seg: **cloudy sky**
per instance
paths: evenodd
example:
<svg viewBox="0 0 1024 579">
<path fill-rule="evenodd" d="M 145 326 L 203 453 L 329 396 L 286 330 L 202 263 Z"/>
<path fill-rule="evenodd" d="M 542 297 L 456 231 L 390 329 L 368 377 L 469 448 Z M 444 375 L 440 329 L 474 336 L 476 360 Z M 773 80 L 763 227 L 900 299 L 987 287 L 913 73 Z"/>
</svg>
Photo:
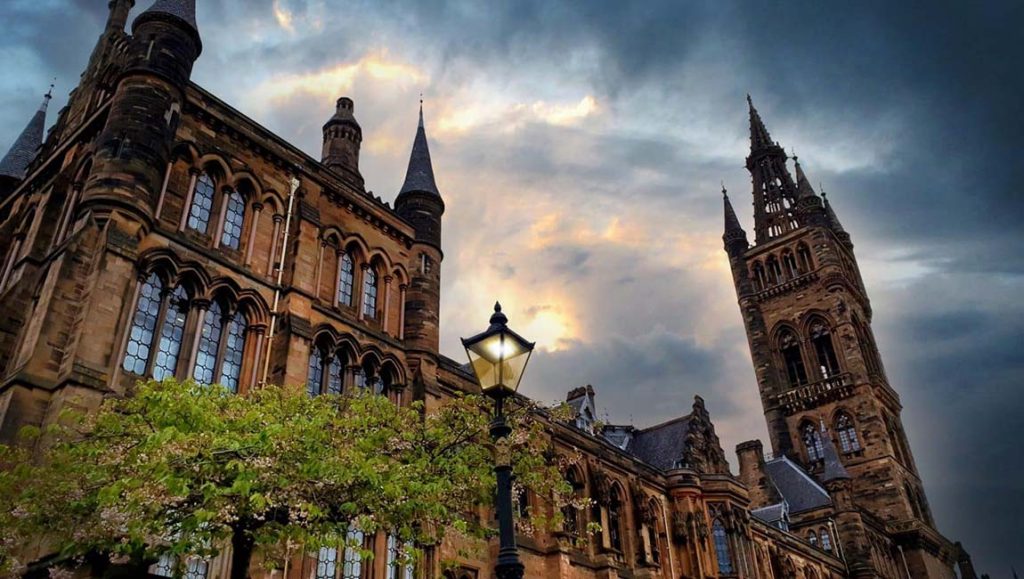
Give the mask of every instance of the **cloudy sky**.
<svg viewBox="0 0 1024 579">
<path fill-rule="evenodd" d="M 1024 404 L 1024 257 L 1024 193 L 1024 109 L 1020 35 L 1024 3 L 971 3 L 650 1 L 636 2 L 538 0 L 487 4 L 475 1 L 200 0 L 198 17 L 205 47 L 192 79 L 316 157 L 321 129 L 339 95 L 353 96 L 364 136 L 361 166 L 369 188 L 390 201 L 400 187 L 415 127 L 417 102 L 422 92 L 435 170 L 448 207 L 444 225 L 443 349 L 458 358 L 457 338 L 483 328 L 494 298 L 501 299 L 515 327 L 541 345 L 524 389 L 535 397 L 552 401 L 577 384 L 592 383 L 609 420 L 647 425 L 687 412 L 695 393 L 704 396 L 727 449 L 765 433 L 745 338 L 721 241 L 720 181 L 728 187 L 747 230 L 751 230 L 750 179 L 742 164 L 748 148 L 745 93 L 752 94 L 774 138 L 798 154 L 813 184 L 823 184 L 853 239 L 875 311 L 874 325 L 891 381 L 903 398 L 905 421 L 939 528 L 971 549 L 981 570 L 1002 578 L 1017 563 L 1024 530 L 1024 453 L 1019 442 Z M 6 148 L 27 120 L 52 77 L 57 77 L 57 108 L 81 72 L 104 18 L 106 0 L 4 0 L 0 25 L 0 147 Z"/>
</svg>

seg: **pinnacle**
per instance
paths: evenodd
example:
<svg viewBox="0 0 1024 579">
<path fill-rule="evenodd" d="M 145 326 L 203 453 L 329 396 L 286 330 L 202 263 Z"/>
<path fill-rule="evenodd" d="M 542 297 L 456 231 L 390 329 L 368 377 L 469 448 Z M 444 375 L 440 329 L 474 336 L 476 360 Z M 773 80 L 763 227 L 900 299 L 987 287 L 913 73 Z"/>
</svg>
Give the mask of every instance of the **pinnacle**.
<svg viewBox="0 0 1024 579">
<path fill-rule="evenodd" d="M 423 118 L 422 100 L 421 100 L 418 126 L 410 157 L 406 177 L 399 195 L 416 191 L 440 196 L 435 180 Z"/>
</svg>

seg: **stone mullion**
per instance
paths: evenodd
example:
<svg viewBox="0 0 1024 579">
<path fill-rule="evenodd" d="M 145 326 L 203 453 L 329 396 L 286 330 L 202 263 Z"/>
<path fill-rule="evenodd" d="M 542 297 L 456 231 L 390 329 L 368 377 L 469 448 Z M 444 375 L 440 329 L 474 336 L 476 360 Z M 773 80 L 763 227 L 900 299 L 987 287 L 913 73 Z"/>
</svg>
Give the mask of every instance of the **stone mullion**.
<svg viewBox="0 0 1024 579">
<path fill-rule="evenodd" d="M 385 335 L 391 335 L 389 326 L 390 322 L 391 302 L 391 291 L 393 278 L 390 276 L 384 276 L 384 304 L 382 320 L 382 330 Z"/>
<path fill-rule="evenodd" d="M 130 304 L 130 308 L 128 311 L 127 324 L 122 323 L 120 326 L 122 329 L 122 335 L 120 341 L 119 353 L 117 359 L 117 363 L 113 371 L 112 386 L 117 384 L 122 369 L 128 341 L 134 317 L 134 313 L 137 308 L 137 304 L 142 284 L 146 281 L 141 272 L 135 283 Z"/>
<path fill-rule="evenodd" d="M 318 251 L 318 255 L 316 264 L 315 275 L 314 292 L 313 292 L 317 299 L 321 299 L 321 290 L 323 267 L 323 259 L 326 242 L 321 238 Z"/>
<path fill-rule="evenodd" d="M 182 209 L 181 217 L 179 222 L 178 231 L 183 232 L 187 224 L 191 206 L 194 196 L 197 179 L 199 175 L 199 171 L 193 168 L 189 172 L 191 177 L 186 196 Z"/>
<path fill-rule="evenodd" d="M 279 214 L 275 214 L 273 217 L 274 228 L 273 229 L 273 235 L 271 247 L 268 258 L 267 275 L 272 277 L 275 271 L 275 260 L 278 248 L 281 224 L 284 218 Z"/>
<path fill-rule="evenodd" d="M 198 319 L 195 327 L 188 365 L 187 365 L 185 374 L 187 379 L 194 378 L 194 372 L 197 359 L 198 351 L 202 337 L 202 330 L 205 323 L 205 316 L 210 306 L 209 300 L 197 300 L 195 305 L 198 315 Z"/>
<path fill-rule="evenodd" d="M 174 161 L 168 162 L 155 211 L 154 216 L 154 221 L 159 222 L 161 212 L 164 204 Z"/>
<path fill-rule="evenodd" d="M 358 306 L 358 319 L 361 321 L 365 320 L 366 296 L 365 279 L 370 266 L 367 262 L 360 265 L 360 272 L 358 288 L 359 295 Z M 354 287 L 352 291 L 356 292 L 356 287 Z"/>
<path fill-rule="evenodd" d="M 234 316 L 234 312 L 230 313 L 224 310 L 221 320 L 220 336 L 218 340 L 213 377 L 214 382 L 219 384 L 223 368 L 229 324 Z"/>
<path fill-rule="evenodd" d="M 404 340 L 405 320 L 405 311 L 406 303 L 407 285 L 403 284 L 399 286 L 400 296 L 399 315 L 398 340 Z"/>
<path fill-rule="evenodd" d="M 260 217 L 263 207 L 262 203 L 255 203 L 252 205 L 253 213 L 253 217 L 251 221 L 244 261 L 244 265 L 249 266 L 251 265 L 254 250 L 256 243 L 256 238 Z"/>
<path fill-rule="evenodd" d="M 227 208 L 232 190 L 228 188 L 225 188 L 220 191 L 221 200 L 219 214 L 217 217 L 217 227 L 214 239 L 214 247 L 219 247 L 223 245 L 222 240 L 227 214 Z"/>
</svg>

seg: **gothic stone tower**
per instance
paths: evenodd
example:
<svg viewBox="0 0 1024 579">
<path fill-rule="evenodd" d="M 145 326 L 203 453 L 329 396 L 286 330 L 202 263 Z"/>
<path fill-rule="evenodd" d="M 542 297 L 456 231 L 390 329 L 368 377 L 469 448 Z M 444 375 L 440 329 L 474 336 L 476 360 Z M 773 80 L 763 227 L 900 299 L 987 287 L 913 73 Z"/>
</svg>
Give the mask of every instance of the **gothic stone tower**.
<svg viewBox="0 0 1024 579">
<path fill-rule="evenodd" d="M 827 201 L 814 192 L 799 163 L 795 162 L 795 181 L 787 166 L 788 155 L 770 136 L 748 96 L 751 148 L 746 164 L 753 181 L 755 243 L 751 247 L 726 194 L 725 198 L 725 243 L 751 351 L 773 451 L 793 459 L 821 478 L 825 460 L 821 424 L 827 425 L 851 478 L 851 500 L 858 508 L 897 530 L 897 542 L 905 551 L 916 576 L 935 576 L 943 566 L 934 555 L 947 543 L 935 528 L 900 418 L 901 400 L 888 381 L 871 330 L 872 309 L 860 275 L 851 240 Z"/>
</svg>

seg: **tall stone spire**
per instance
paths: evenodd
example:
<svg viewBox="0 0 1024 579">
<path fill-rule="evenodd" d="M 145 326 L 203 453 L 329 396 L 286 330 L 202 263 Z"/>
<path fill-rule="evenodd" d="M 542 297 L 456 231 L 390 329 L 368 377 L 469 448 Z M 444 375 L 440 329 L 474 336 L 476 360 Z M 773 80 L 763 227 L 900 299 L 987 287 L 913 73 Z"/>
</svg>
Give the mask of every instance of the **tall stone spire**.
<svg viewBox="0 0 1024 579">
<path fill-rule="evenodd" d="M 751 152 L 761 149 L 774 146 L 775 144 L 764 124 L 757 110 L 753 104 L 749 93 L 747 97 L 750 121 Z"/>
<path fill-rule="evenodd" d="M 41 105 L 9 150 L 0 162 L 0 176 L 8 177 L 20 180 L 25 178 L 29 164 L 34 160 L 39 148 L 42 144 L 45 126 L 47 108 L 52 96 L 52 84 L 50 90 L 44 97 Z"/>
<path fill-rule="evenodd" d="M 826 223 L 844 244 L 852 248 L 852 241 L 849 233 L 845 230 L 840 221 L 831 204 L 828 199 L 826 192 L 822 189 L 822 197 L 826 219 Z"/>
<path fill-rule="evenodd" d="M 745 231 L 742 229 L 727 193 L 726 189 L 723 184 L 722 190 L 724 209 L 724 229 L 723 240 L 726 249 L 731 255 L 734 251 L 739 252 L 745 251 L 748 247 L 748 243 Z"/>
<path fill-rule="evenodd" d="M 746 165 L 751 174 L 753 182 L 755 229 L 755 242 L 759 244 L 788 233 L 803 224 L 796 208 L 799 195 L 795 184 L 786 164 L 788 158 L 781 146 L 773 142 L 759 114 L 748 95 L 747 99 L 750 113 L 750 131 L 751 151 L 746 161 Z"/>
<path fill-rule="evenodd" d="M 400 192 L 400 196 L 412 192 L 422 192 L 440 196 L 435 180 L 425 129 L 423 117 L 422 100 L 420 105 L 418 126 L 411 153 L 405 180 Z"/>
</svg>

